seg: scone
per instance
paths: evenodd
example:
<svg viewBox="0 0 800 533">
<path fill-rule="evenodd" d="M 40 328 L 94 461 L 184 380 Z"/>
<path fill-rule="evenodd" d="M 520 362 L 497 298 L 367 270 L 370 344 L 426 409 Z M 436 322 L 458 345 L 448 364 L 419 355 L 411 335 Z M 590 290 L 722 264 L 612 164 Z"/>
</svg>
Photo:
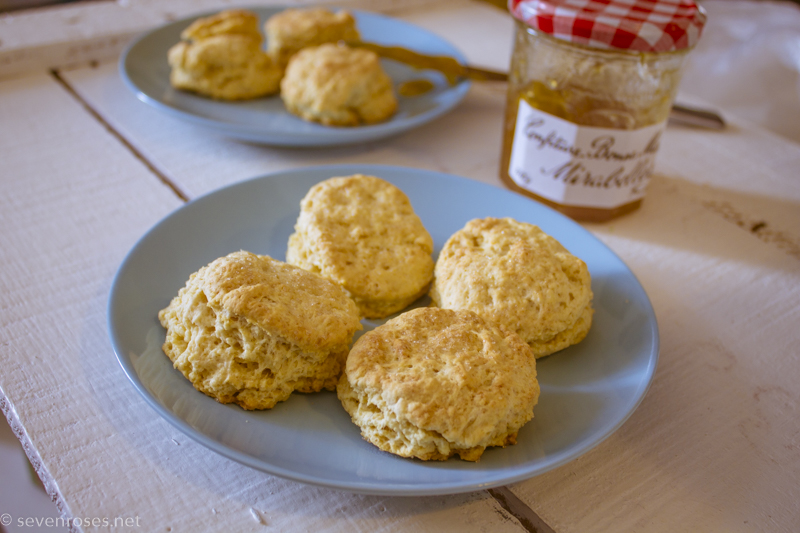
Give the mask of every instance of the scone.
<svg viewBox="0 0 800 533">
<path fill-rule="evenodd" d="M 209 17 L 199 19 L 182 32 L 182 41 L 171 47 L 168 53 L 168 62 L 171 68 L 170 83 L 174 88 L 190 91 L 213 98 L 227 100 L 241 100 L 276 94 L 280 89 L 280 82 L 283 72 L 262 49 L 263 38 L 258 29 L 258 19 L 254 13 L 238 10 L 231 10 Z"/>
<path fill-rule="evenodd" d="M 357 175 L 330 178 L 313 186 L 301 201 L 301 210 L 293 233 L 289 239 L 286 257 L 287 262 L 318 274 L 342 286 L 355 301 L 365 318 L 382 318 L 402 309 L 426 293 L 433 276 L 433 240 L 414 211 L 407 196 L 395 186 L 375 176 Z"/>
<path fill-rule="evenodd" d="M 163 350 L 180 372 L 200 391 L 224 403 L 235 403 L 246 409 L 267 409 L 288 398 L 293 391 L 314 392 L 324 389 L 334 390 L 344 364 L 354 333 L 361 328 L 357 308 L 340 287 L 318 276 L 266 256 L 239 251 L 218 259 L 193 274 L 169 305 L 159 313 L 159 320 L 167 331 Z"/>
<path fill-rule="evenodd" d="M 360 337 L 349 354 L 345 370 L 337 388 L 338 397 L 365 439 L 385 451 L 404 457 L 414 457 L 425 460 L 444 460 L 457 454 L 464 460 L 477 461 L 487 447 L 514 444 L 519 429 L 532 418 L 539 395 L 535 358 L 529 346 L 515 334 L 484 320 L 470 311 L 456 311 L 429 307 L 415 309 L 404 313 Z"/>
<path fill-rule="evenodd" d="M 435 277 L 430 293 L 433 303 L 443 308 L 472 310 L 485 318 L 515 332 L 530 345 L 537 358 L 551 354 L 583 340 L 591 327 L 593 312 L 590 274 L 585 263 L 565 249 L 559 242 L 534 225 L 509 219 L 486 218 L 472 220 L 447 240 L 436 262 Z"/>
<path fill-rule="evenodd" d="M 354 49 L 342 44 L 324 44 L 319 46 L 305 48 L 291 57 L 280 85 L 280 94 L 287 109 L 292 113 L 306 120 L 330 126 L 353 126 L 376 123 L 387 120 L 396 112 L 398 104 L 391 79 L 382 68 L 378 55 L 371 51 L 362 49 Z"/>
<path fill-rule="evenodd" d="M 267 39 L 267 52 L 277 64 L 284 66 L 288 64 L 290 57 L 305 47 L 337 42 L 341 40 L 359 40 L 360 36 L 356 26 L 356 22 L 352 15 L 347 10 L 341 10 L 335 13 L 323 8 L 309 8 L 307 9 L 287 9 L 270 17 L 265 24 L 264 28 Z"/>
<path fill-rule="evenodd" d="M 186 41 L 196 41 L 218 35 L 238 35 L 250 37 L 261 43 L 263 39 L 258 26 L 258 17 L 255 13 L 245 10 L 226 10 L 210 16 L 199 18 L 182 31 L 181 38 Z"/>
</svg>

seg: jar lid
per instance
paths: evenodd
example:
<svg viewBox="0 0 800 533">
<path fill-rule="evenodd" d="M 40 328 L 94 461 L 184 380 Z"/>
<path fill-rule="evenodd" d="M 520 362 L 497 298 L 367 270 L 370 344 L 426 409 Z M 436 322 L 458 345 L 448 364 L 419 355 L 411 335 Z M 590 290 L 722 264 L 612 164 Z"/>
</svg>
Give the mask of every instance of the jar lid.
<svg viewBox="0 0 800 533">
<path fill-rule="evenodd" d="M 628 50 L 640 52 L 665 52 L 691 48 L 697 43 L 706 20 L 706 11 L 693 0 L 509 0 L 508 6 L 513 16 L 536 30 L 566 41 L 595 48 Z"/>
</svg>

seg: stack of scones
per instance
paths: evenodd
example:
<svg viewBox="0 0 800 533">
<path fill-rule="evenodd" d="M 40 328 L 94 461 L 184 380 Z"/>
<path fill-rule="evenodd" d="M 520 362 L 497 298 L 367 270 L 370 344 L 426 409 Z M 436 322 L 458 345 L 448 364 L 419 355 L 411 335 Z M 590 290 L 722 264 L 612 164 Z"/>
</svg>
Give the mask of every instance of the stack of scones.
<svg viewBox="0 0 800 533">
<path fill-rule="evenodd" d="M 592 324 L 592 293 L 587 265 L 534 225 L 513 220 L 490 218 L 472 220 L 449 238 L 434 263 L 433 241 L 402 190 L 376 176 L 356 175 L 329 178 L 311 188 L 301 202 L 299 216 L 288 242 L 285 262 L 239 250 L 197 271 L 158 317 L 167 331 L 164 352 L 196 388 L 223 403 L 235 403 L 246 409 L 267 409 L 294 393 L 335 389 L 344 409 L 361 431 L 363 438 L 388 453 L 425 460 L 445 460 L 454 456 L 477 462 L 487 447 L 514 445 L 519 429 L 531 419 L 540 394 L 535 361 L 583 340 Z M 362 318 L 387 319 L 352 343 Z M 411 305 L 428 293 L 433 303 L 425 308 Z"/>
</svg>

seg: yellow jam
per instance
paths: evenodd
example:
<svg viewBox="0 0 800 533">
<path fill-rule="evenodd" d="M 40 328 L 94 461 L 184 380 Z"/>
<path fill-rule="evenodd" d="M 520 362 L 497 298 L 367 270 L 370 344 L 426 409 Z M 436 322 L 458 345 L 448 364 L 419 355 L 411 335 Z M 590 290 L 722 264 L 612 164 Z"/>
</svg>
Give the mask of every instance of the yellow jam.
<svg viewBox="0 0 800 533">
<path fill-rule="evenodd" d="M 548 205 L 575 219 L 591 221 L 604 221 L 635 210 L 642 203 L 640 199 L 610 208 L 587 205 L 565 205 L 546 199 L 519 185 L 509 176 L 509 167 L 520 100 L 524 100 L 533 108 L 577 125 L 618 130 L 634 130 L 666 122 L 679 83 L 684 52 L 648 53 L 600 50 L 569 43 L 536 32 L 517 20 L 516 41 L 512 58 L 502 144 L 500 178 L 509 188 Z"/>
</svg>

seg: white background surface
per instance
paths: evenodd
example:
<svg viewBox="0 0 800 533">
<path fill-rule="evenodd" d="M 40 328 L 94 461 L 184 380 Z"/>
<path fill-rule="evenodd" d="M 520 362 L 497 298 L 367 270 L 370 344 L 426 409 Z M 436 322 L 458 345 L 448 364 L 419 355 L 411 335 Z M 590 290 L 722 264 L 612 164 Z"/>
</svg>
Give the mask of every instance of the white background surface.
<svg viewBox="0 0 800 533">
<path fill-rule="evenodd" d="M 703 2 L 709 13 L 709 22 L 699 46 L 692 54 L 681 91 L 689 98 L 696 96 L 719 107 L 726 115 L 739 116 L 768 128 L 800 143 L 800 8 L 795 4 L 787 2 L 759 2 L 744 0 L 711 0 Z M 47 497 L 32 479 L 9 429 L 2 422 L 0 432 L 0 514 L 13 507 L 16 514 L 38 517 L 58 516 Z M 656 190 L 665 196 L 687 193 L 701 198 L 709 191 L 695 185 L 676 181 L 656 184 Z M 674 257 L 675 262 L 691 254 L 691 244 L 663 242 L 664 257 Z M 669 295 L 656 293 L 655 297 L 663 302 L 662 317 L 679 308 Z M 763 423 L 764 417 L 755 416 L 745 420 L 742 432 L 757 429 L 757 424 Z M 675 322 L 672 333 L 676 335 L 679 324 L 691 335 L 692 327 L 689 318 Z M 627 242 L 610 232 L 604 238 L 624 250 Z M 251 151 L 249 146 L 235 147 L 243 162 Z M 57 531 L 53 528 L 11 528 L 7 531 Z M 768 490 L 769 480 L 761 478 L 754 490 Z M 724 266 L 710 258 L 705 266 L 724 270 Z M 659 204 L 653 197 L 648 208 L 656 211 L 667 204 Z M 374 158 L 392 159 L 393 153 L 379 151 Z M 658 283 L 645 274 L 644 279 L 650 287 L 657 287 Z M 480 112 L 481 92 L 471 103 Z M 731 184 L 731 191 L 746 189 L 746 184 Z M 250 172 L 246 162 L 238 167 L 241 173 Z M 675 405 L 692 413 L 692 405 Z M 709 504 L 706 516 L 713 516 L 713 505 Z M 192 164 L 202 165 L 202 154 Z M 203 141 L 198 136 L 197 147 L 204 147 Z M 746 501 L 746 490 L 742 487 L 742 501 Z M 700 439 L 704 428 L 695 428 Z M 628 432 L 622 431 L 618 438 L 625 439 Z M 602 483 L 596 476 L 588 482 Z M 735 485 L 743 480 L 736 478 L 730 481 Z M 702 277 L 703 269 L 697 268 L 697 275 Z M 724 366 L 724 361 L 712 361 L 712 363 Z M 583 462 L 574 468 L 579 473 Z M 423 164 L 435 165 L 435 161 L 427 161 Z M 709 175 L 716 171 L 709 166 Z M 777 167 L 781 161 L 771 161 Z M 745 411 L 752 406 L 741 406 Z M 753 200 L 754 207 L 759 200 Z"/>
<path fill-rule="evenodd" d="M 734 115 L 746 119 L 800 143 L 800 4 L 791 1 L 707 0 L 701 3 L 708 11 L 708 20 L 699 44 L 689 57 L 688 65 L 681 87 L 682 92 L 698 96 Z"/>
</svg>

